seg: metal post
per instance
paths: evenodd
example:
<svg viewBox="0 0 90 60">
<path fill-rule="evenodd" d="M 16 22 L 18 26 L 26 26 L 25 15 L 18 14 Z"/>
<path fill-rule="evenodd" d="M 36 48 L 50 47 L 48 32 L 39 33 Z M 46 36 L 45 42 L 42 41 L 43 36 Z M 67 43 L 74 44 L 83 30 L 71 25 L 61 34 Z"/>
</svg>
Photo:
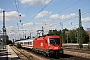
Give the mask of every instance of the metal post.
<svg viewBox="0 0 90 60">
<path fill-rule="evenodd" d="M 78 42 L 78 31 L 76 29 L 77 40 L 77 44 Z"/>
<path fill-rule="evenodd" d="M 25 34 L 25 40 L 26 38 L 26 32 Z"/>
<path fill-rule="evenodd" d="M 81 18 L 81 10 L 79 8 L 79 27 L 82 27 Z"/>
<path fill-rule="evenodd" d="M 60 24 L 62 28 L 62 42 L 63 40 L 63 23 L 60 22 Z"/>
<path fill-rule="evenodd" d="M 23 32 L 23 40 L 24 38 L 24 30 Z"/>
<path fill-rule="evenodd" d="M 68 32 L 67 34 L 67 45 L 68 43 Z"/>
<path fill-rule="evenodd" d="M 79 43 L 81 43 L 80 38 L 81 40 L 81 26 L 82 28 L 81 19 L 81 10 L 79 8 Z"/>
<path fill-rule="evenodd" d="M 44 30 L 42 25 L 42 37 L 44 34 Z"/>
<path fill-rule="evenodd" d="M 90 34 L 89 36 L 89 43 L 90 41 Z"/>
<path fill-rule="evenodd" d="M 5 11 L 3 11 L 3 29 L 2 27 L 3 31 L 3 50 L 5 45 L 5 49 L 6 47 L 6 33 L 5 22 Z"/>
<path fill-rule="evenodd" d="M 82 36 L 81 30 L 82 32 L 81 27 L 82 27 L 81 18 L 81 10 L 79 8 L 79 45 L 81 49 L 83 47 L 81 39 L 82 39 L 82 37 L 81 34 Z"/>
<path fill-rule="evenodd" d="M 31 31 L 30 33 L 30 40 L 31 38 Z"/>
<path fill-rule="evenodd" d="M 81 10 L 79 8 L 79 43 L 81 43 L 80 38 L 81 40 L 81 26 L 82 28 L 81 19 Z"/>
<path fill-rule="evenodd" d="M 17 22 L 17 28 L 19 33 L 19 24 Z"/>
</svg>

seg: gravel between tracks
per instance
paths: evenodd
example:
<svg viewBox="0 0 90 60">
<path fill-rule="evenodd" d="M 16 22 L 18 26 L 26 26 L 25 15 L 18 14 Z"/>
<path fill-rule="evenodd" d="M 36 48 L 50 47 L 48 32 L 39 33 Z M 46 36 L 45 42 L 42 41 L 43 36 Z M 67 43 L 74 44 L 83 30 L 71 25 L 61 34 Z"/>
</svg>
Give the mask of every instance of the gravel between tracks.
<svg viewBox="0 0 90 60">
<path fill-rule="evenodd" d="M 77 52 L 73 51 L 64 50 L 64 53 L 67 54 L 77 56 L 81 57 L 88 58 L 90 59 L 90 54 L 86 53 Z"/>
</svg>

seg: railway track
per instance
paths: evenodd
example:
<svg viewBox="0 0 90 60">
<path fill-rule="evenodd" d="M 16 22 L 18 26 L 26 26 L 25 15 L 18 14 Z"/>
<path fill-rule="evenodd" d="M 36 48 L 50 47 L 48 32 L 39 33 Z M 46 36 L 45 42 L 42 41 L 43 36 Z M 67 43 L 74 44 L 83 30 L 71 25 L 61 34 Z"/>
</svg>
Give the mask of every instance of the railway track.
<svg viewBox="0 0 90 60">
<path fill-rule="evenodd" d="M 21 49 L 16 48 L 15 46 L 11 46 L 11 47 L 19 57 L 20 59 L 21 60 L 50 60 L 47 58 L 43 57 L 38 54 L 33 53 L 29 50 Z M 23 55 L 25 56 L 22 56 Z"/>
<path fill-rule="evenodd" d="M 74 55 L 65 54 L 65 53 L 62 56 L 58 56 L 58 57 L 46 57 L 40 54 L 34 53 L 29 50 L 25 50 L 25 49 L 19 49 L 19 51 L 18 54 L 16 53 L 17 55 L 21 55 L 21 56 L 19 56 L 21 60 L 90 60 L 90 59 L 87 58 L 84 58 L 79 56 L 74 56 Z M 13 50 L 17 49 L 18 50 L 15 46 L 14 47 L 12 47 Z M 28 57 L 24 58 L 22 55 L 24 54 L 25 55 Z M 21 54 L 19 54 L 19 53 L 21 53 Z M 28 58 L 26 59 L 26 58 Z M 21 52 L 20 52 L 21 51 Z M 29 59 L 28 59 L 29 58 Z"/>
<path fill-rule="evenodd" d="M 27 53 L 24 53 L 24 51 L 22 51 L 14 46 L 11 46 L 12 50 L 17 54 L 20 59 L 21 60 L 32 60 L 33 59 L 31 55 Z"/>
</svg>

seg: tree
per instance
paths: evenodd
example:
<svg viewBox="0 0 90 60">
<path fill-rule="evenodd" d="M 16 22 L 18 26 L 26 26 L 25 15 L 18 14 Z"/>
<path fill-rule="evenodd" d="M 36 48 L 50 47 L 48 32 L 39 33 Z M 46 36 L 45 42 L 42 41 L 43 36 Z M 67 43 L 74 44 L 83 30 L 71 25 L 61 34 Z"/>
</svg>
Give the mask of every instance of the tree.
<svg viewBox="0 0 90 60">
<path fill-rule="evenodd" d="M 48 34 L 53 34 L 53 30 L 49 30 Z"/>
<path fill-rule="evenodd" d="M 12 41 L 10 40 L 6 40 L 6 44 L 9 45 L 7 44 L 12 44 Z"/>
<path fill-rule="evenodd" d="M 84 27 L 80 27 L 77 29 L 78 33 L 78 38 L 79 42 L 78 42 L 81 49 L 83 46 L 82 44 L 84 43 L 88 43 L 89 41 L 89 36 L 85 31 L 83 28 Z"/>
<path fill-rule="evenodd" d="M 70 38 L 69 42 L 72 43 L 76 43 L 77 42 L 76 39 L 76 30 L 70 30 L 69 33 L 69 40 Z"/>
<path fill-rule="evenodd" d="M 79 43 L 88 43 L 89 41 L 89 36 L 83 28 L 84 27 L 81 27 L 77 29 L 78 31 L 78 33 L 79 37 L 78 35 L 79 39 Z"/>
<path fill-rule="evenodd" d="M 67 35 L 64 33 L 69 30 L 66 28 L 62 30 L 62 39 L 63 43 L 66 43 L 67 41 L 67 37 L 66 39 Z"/>
<path fill-rule="evenodd" d="M 81 45 L 84 43 L 88 43 L 89 41 L 89 36 L 83 28 L 84 27 L 82 27 L 72 30 L 70 30 L 66 29 L 66 28 L 61 31 L 62 30 L 56 31 L 58 30 L 49 30 L 49 32 L 47 33 L 57 35 L 61 37 L 63 42 L 63 43 L 67 43 L 67 39 L 68 39 L 68 42 L 71 43 L 79 43 Z M 68 38 L 67 38 L 67 34 L 66 33 L 68 30 Z"/>
</svg>

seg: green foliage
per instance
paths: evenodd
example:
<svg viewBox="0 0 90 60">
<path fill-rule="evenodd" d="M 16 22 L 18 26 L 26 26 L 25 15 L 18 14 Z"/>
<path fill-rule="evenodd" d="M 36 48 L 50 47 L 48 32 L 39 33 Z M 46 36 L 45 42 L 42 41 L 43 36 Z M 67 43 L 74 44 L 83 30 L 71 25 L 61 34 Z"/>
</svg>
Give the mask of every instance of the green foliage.
<svg viewBox="0 0 90 60">
<path fill-rule="evenodd" d="M 78 44 L 79 42 L 79 47 L 82 48 L 83 48 L 83 45 L 81 44 L 86 43 L 90 42 L 88 41 L 90 40 L 86 38 L 87 33 L 85 31 L 83 28 L 84 27 L 80 27 L 77 29 L 78 33 L 78 42 L 79 40 Z"/>
<path fill-rule="evenodd" d="M 17 43 L 16 47 L 18 48 L 22 48 L 21 45 L 22 44 Z"/>
<path fill-rule="evenodd" d="M 69 43 L 76 43 L 77 41 L 76 37 L 77 33 L 76 35 L 76 30 L 70 30 L 68 36 L 69 34 Z"/>
<path fill-rule="evenodd" d="M 60 31 L 54 30 L 49 30 L 48 34 L 51 34 L 60 36 L 62 33 L 60 29 Z"/>
<path fill-rule="evenodd" d="M 89 41 L 89 36 L 85 31 L 83 28 L 84 27 L 81 27 L 77 29 L 78 31 L 79 43 L 80 44 L 84 43 L 88 43 Z"/>
<path fill-rule="evenodd" d="M 9 44 L 13 44 L 11 40 L 6 40 L 6 44 L 8 45 Z"/>
</svg>

